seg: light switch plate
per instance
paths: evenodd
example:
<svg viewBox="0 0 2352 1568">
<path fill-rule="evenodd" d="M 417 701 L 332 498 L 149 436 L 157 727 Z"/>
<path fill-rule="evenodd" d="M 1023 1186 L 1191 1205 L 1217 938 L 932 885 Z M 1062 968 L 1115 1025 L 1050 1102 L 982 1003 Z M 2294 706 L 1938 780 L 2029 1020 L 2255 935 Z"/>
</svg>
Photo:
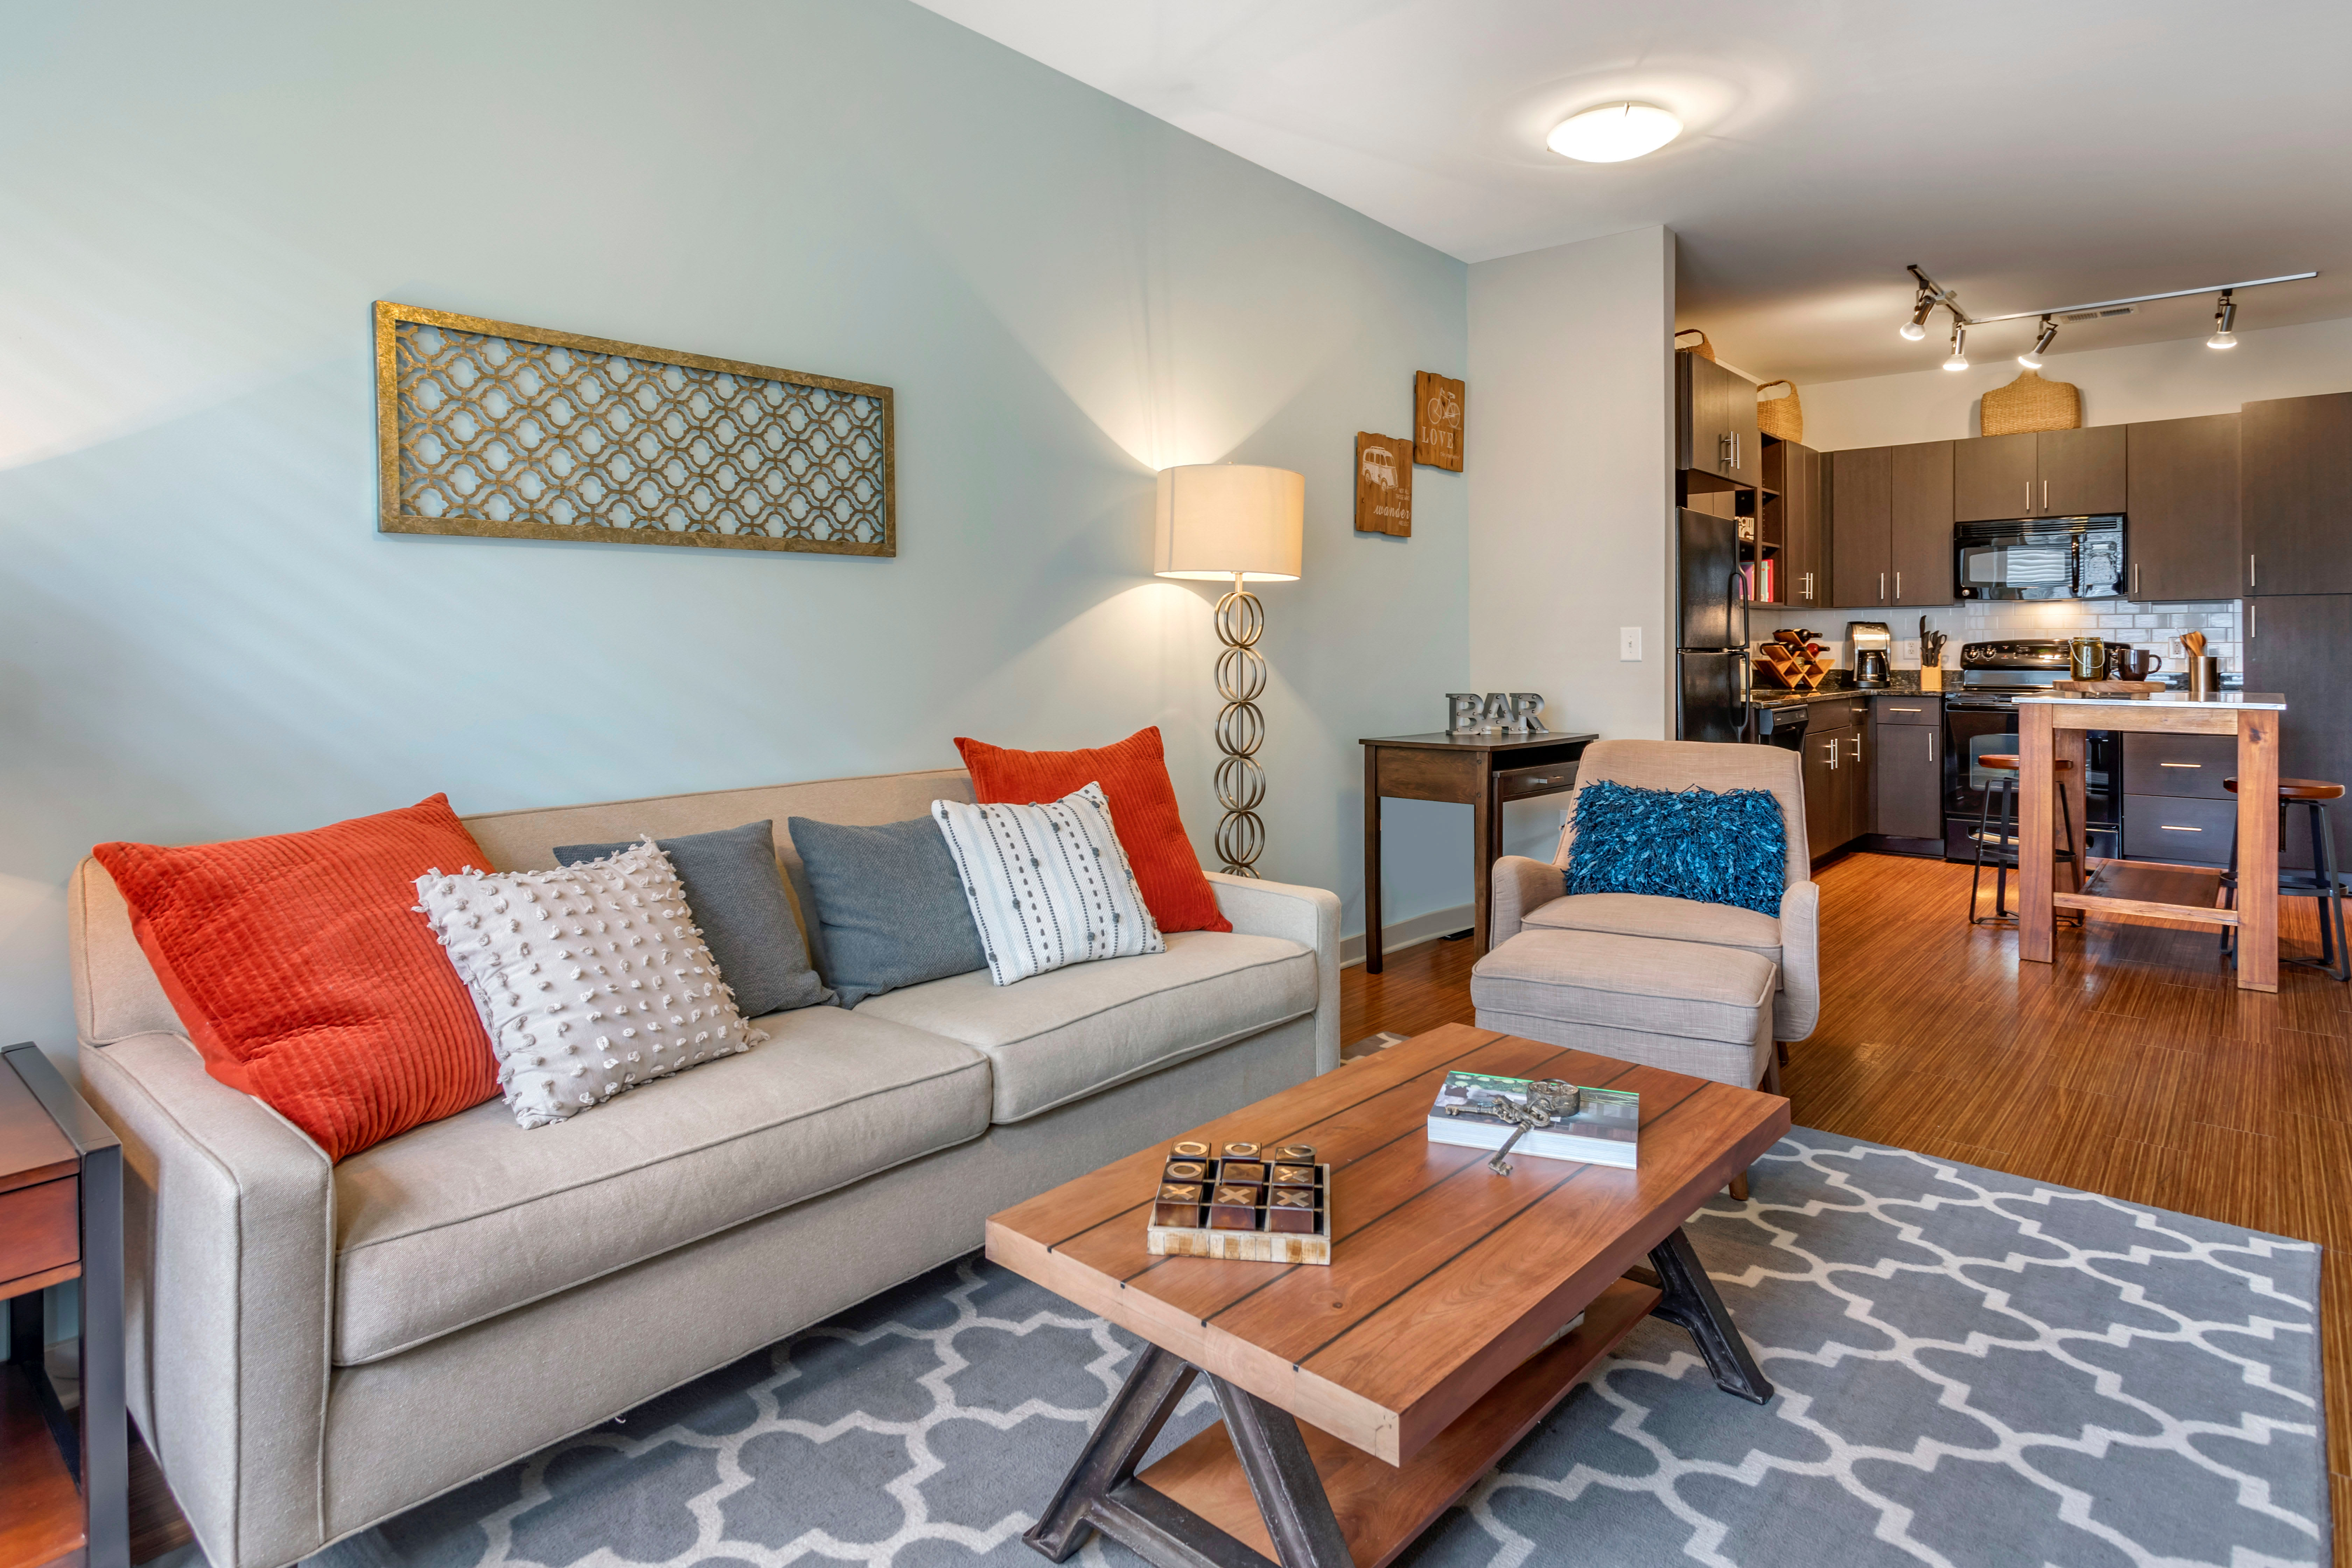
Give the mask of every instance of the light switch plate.
<svg viewBox="0 0 2352 1568">
<path fill-rule="evenodd" d="M 1620 627 L 1620 650 L 1619 657 L 1621 661 L 1637 662 L 1643 659 L 1642 642 L 1642 627 L 1636 626 Z"/>
</svg>

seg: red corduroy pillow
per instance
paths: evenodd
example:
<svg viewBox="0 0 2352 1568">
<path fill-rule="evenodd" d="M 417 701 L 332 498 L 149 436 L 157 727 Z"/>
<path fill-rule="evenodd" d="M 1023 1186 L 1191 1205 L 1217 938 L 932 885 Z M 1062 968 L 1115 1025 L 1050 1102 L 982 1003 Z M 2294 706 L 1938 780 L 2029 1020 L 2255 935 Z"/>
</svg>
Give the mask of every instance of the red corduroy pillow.
<svg viewBox="0 0 2352 1568">
<path fill-rule="evenodd" d="M 430 869 L 488 868 L 488 861 L 439 794 L 414 806 L 301 833 L 185 847 L 110 842 L 93 849 L 128 901 L 137 938 L 214 1078 L 268 1103 L 338 1160 L 415 1126 L 448 1116 L 499 1094 L 497 1064 L 470 994 L 415 907 L 416 879 Z"/>
<path fill-rule="evenodd" d="M 1023 804 L 1052 802 L 1098 781 L 1110 805 L 1114 828 L 1128 856 L 1144 901 L 1163 931 L 1230 931 L 1181 823 L 1159 730 L 1154 725 L 1108 747 L 1056 752 L 1011 751 L 960 736 L 954 741 L 973 780 L 979 804 Z"/>
</svg>

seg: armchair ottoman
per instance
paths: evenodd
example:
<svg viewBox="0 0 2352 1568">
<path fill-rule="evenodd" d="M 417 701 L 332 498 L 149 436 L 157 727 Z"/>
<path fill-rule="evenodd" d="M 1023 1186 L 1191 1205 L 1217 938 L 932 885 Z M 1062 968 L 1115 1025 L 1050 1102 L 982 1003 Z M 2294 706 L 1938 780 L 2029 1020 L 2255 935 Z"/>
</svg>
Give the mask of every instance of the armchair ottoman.
<svg viewBox="0 0 2352 1568">
<path fill-rule="evenodd" d="M 1724 1082 L 1778 1092 L 1780 1058 L 1773 1042 L 1798 1042 L 1812 1033 L 1819 1013 L 1818 886 L 1811 881 L 1800 754 L 1774 747 L 1675 742 L 1602 741 L 1584 752 L 1566 826 L 1551 864 L 1515 856 L 1497 860 L 1493 876 L 1492 949 L 1474 968 L 1471 990 L 1478 1026 Z M 1780 801 L 1786 832 L 1785 889 L 1777 915 L 1669 897 L 1621 893 L 1568 894 L 1565 875 L 1572 850 L 1574 805 L 1584 785 L 1598 779 L 1655 790 L 1766 789 Z"/>
</svg>

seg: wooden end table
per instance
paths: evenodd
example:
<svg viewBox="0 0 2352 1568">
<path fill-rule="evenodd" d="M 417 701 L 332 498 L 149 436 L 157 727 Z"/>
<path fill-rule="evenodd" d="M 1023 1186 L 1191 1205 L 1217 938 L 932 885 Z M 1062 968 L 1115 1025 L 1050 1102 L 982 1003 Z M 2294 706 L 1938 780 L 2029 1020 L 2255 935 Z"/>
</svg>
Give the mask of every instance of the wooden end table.
<svg viewBox="0 0 2352 1568">
<path fill-rule="evenodd" d="M 1563 792 L 1574 787 L 1579 758 L 1598 734 L 1454 734 L 1436 732 L 1361 740 L 1365 757 L 1365 969 L 1370 974 L 1382 971 L 1381 902 L 1381 800 L 1384 796 L 1471 805 L 1474 808 L 1474 947 L 1480 955 L 1488 949 L 1491 918 L 1491 868 L 1502 853 L 1503 805 Z"/>
<path fill-rule="evenodd" d="M 1182 1135 L 1203 1140 L 1313 1142 L 1332 1170 L 1333 1261 L 1327 1267 L 1152 1256 L 1146 1249 L 1146 1215 L 1167 1151 L 1156 1145 L 993 1216 L 986 1228 L 989 1258 L 1148 1342 L 1070 1474 L 1025 1539 L 1050 1560 L 1064 1562 L 1096 1528 L 1166 1568 L 1380 1568 L 1396 1556 L 1563 1398 L 1584 1371 L 1650 1313 L 1687 1329 L 1721 1389 L 1760 1404 L 1772 1394 L 1683 1233 L 1682 1221 L 1787 1131 L 1789 1102 L 1775 1096 L 1452 1024 L 1369 1056 Z M 1638 1171 L 1514 1154 L 1508 1176 L 1489 1171 L 1486 1152 L 1429 1142 L 1425 1117 L 1445 1072 L 1453 1068 L 1633 1090 L 1643 1096 Z M 1136 1468 L 1195 1377 L 1206 1375 L 1223 1419 L 1139 1475 Z"/>
<path fill-rule="evenodd" d="M 34 1045 L 23 1044 L 0 1051 L 0 1297 L 8 1306 L 0 1338 L 6 1360 L 0 1366 L 0 1563 L 20 1568 L 127 1568 L 129 1558 L 121 1283 L 121 1150 L 119 1142 Z M 80 1374 L 78 1421 L 64 1412 L 46 1373 L 42 1300 L 47 1287 L 80 1279 Z"/>
</svg>

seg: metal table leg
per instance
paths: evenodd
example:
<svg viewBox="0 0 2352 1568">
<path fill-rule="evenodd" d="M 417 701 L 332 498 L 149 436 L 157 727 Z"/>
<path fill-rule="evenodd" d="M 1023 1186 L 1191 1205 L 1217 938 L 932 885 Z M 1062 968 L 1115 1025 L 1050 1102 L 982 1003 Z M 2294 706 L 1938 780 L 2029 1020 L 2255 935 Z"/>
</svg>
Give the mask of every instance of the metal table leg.
<svg viewBox="0 0 2352 1568">
<path fill-rule="evenodd" d="M 1648 1256 L 1659 1277 L 1663 1296 L 1651 1312 L 1689 1331 L 1720 1389 L 1759 1405 L 1769 1402 L 1775 1389 L 1759 1369 L 1682 1228 L 1678 1227 Z"/>
</svg>

